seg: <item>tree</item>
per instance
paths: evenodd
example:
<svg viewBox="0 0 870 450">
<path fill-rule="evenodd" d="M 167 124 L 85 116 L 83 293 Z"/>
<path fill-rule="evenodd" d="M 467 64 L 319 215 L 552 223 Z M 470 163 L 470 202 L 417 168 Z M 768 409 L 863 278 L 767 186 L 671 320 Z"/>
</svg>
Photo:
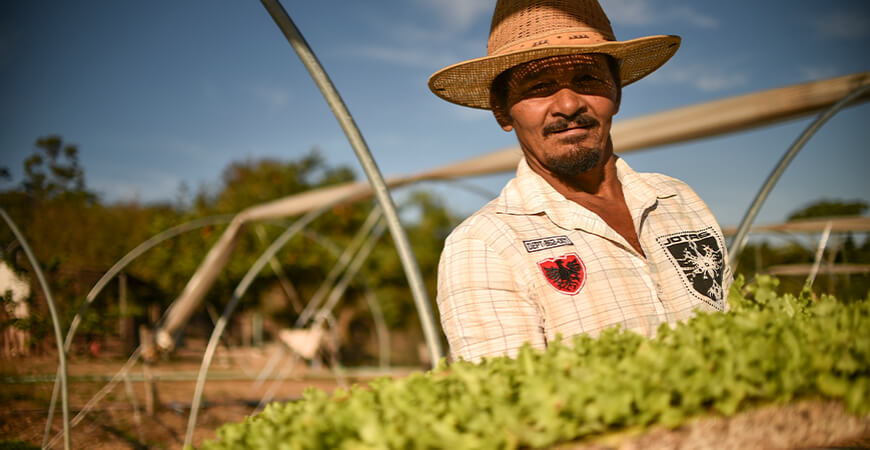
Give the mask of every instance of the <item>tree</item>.
<svg viewBox="0 0 870 450">
<path fill-rule="evenodd" d="M 55 135 L 37 139 L 33 153 L 24 162 L 24 179 L 12 189 L 0 192 L 0 202 L 22 229 L 47 276 L 66 327 L 98 277 L 126 253 L 150 237 L 169 228 L 200 217 L 237 213 L 251 206 L 301 192 L 354 180 L 354 171 L 344 166 L 329 166 L 315 149 L 295 160 L 261 159 L 232 162 L 224 169 L 219 187 L 214 191 L 200 190 L 193 200 L 162 204 L 104 203 L 86 188 L 84 170 L 78 162 L 78 149 Z M 129 280 L 129 304 L 141 323 L 145 321 L 148 308 L 163 310 L 177 297 L 226 226 L 213 225 L 169 239 L 140 256 L 124 270 Z M 339 252 L 348 245 L 374 206 L 373 199 L 334 206 L 287 243 L 275 257 L 303 303 L 309 300 L 336 262 Z M 376 291 L 390 327 L 418 333 L 419 323 L 404 273 L 388 233 L 377 244 L 356 281 L 351 284 L 334 311 L 345 330 L 355 329 L 353 339 L 374 335 L 365 295 L 369 285 Z M 406 226 L 432 298 L 435 294 L 436 268 L 444 238 L 456 221 L 437 197 L 416 192 L 407 207 L 419 209 L 418 219 Z M 298 217 L 252 224 L 241 235 L 228 264 L 204 300 L 219 311 L 253 263 L 274 239 Z M 268 302 L 284 291 L 277 273 L 268 265 L 253 282 L 240 307 L 239 316 L 246 310 L 268 311 L 275 326 L 291 326 L 299 314 L 286 303 Z M 117 323 L 117 285 L 109 285 L 92 306 L 79 335 L 114 333 Z M 0 256 L 26 265 L 8 228 L 0 230 Z M 212 331 L 203 307 L 192 322 L 204 325 L 187 329 L 195 333 Z M 43 319 L 44 330 L 50 330 L 47 312 L 34 308 L 34 319 Z M 353 359 L 368 358 L 355 342 L 352 346 Z M 34 307 L 45 302 L 33 301 Z"/>
<path fill-rule="evenodd" d="M 787 221 L 791 221 L 819 217 L 828 217 L 858 215 L 862 214 L 867 210 L 868 205 L 865 201 L 859 200 L 852 201 L 834 200 L 818 200 L 792 213 L 788 216 Z"/>
<path fill-rule="evenodd" d="M 36 140 L 33 154 L 23 162 L 25 178 L 22 182 L 22 188 L 29 196 L 40 199 L 53 198 L 60 196 L 79 196 L 89 201 L 96 201 L 96 195 L 86 189 L 84 172 L 78 162 L 78 146 L 71 144 L 65 144 L 59 135 L 49 135 Z"/>
</svg>

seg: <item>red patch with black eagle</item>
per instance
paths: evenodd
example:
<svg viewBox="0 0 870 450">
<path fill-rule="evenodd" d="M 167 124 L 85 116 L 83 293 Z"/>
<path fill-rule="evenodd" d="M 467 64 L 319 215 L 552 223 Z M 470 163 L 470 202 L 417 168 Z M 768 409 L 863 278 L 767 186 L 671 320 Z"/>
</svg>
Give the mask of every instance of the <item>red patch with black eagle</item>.
<svg viewBox="0 0 870 450">
<path fill-rule="evenodd" d="M 557 257 L 545 259 L 537 263 L 548 282 L 553 287 L 559 292 L 570 295 L 577 295 L 585 284 L 586 278 L 586 269 L 584 264 L 576 253 L 570 253 Z"/>
</svg>

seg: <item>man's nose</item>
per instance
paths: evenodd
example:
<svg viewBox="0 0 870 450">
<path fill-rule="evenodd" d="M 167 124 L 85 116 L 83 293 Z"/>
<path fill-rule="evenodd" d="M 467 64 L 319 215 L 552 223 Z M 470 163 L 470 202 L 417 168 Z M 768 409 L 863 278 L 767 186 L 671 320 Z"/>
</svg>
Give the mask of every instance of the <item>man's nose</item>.
<svg viewBox="0 0 870 450">
<path fill-rule="evenodd" d="M 555 93 L 553 95 L 552 113 L 555 115 L 559 115 L 570 116 L 586 109 L 588 105 L 584 97 L 579 93 L 572 89 L 567 87 L 563 87 Z"/>
</svg>

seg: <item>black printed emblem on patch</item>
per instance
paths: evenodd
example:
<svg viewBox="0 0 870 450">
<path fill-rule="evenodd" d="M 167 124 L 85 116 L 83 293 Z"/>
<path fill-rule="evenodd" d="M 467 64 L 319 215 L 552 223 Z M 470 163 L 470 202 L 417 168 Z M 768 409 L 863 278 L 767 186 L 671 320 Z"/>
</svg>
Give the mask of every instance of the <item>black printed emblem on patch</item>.
<svg viewBox="0 0 870 450">
<path fill-rule="evenodd" d="M 657 237 L 657 242 L 665 249 L 668 256 L 678 271 L 682 273 L 684 281 L 697 297 L 714 307 L 721 310 L 724 306 L 724 294 L 722 284 L 724 268 L 724 260 L 722 248 L 716 234 L 711 227 L 700 231 L 686 232 Z"/>
<path fill-rule="evenodd" d="M 582 261 L 576 253 L 570 253 L 557 257 L 545 259 L 537 263 L 543 274 L 550 285 L 558 291 L 570 295 L 577 295 L 585 284 L 586 278 L 586 268 Z"/>
<path fill-rule="evenodd" d="M 563 236 L 556 236 L 522 241 L 528 253 L 530 253 L 557 247 L 564 246 L 573 245 L 573 243 L 567 236 L 561 235 Z"/>
</svg>

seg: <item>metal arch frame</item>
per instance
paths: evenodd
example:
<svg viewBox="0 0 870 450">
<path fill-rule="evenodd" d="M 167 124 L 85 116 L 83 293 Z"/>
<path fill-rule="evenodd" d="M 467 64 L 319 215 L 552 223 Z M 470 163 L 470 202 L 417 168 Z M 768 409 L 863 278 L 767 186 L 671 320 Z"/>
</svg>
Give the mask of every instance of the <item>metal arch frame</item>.
<svg viewBox="0 0 870 450">
<path fill-rule="evenodd" d="M 746 244 L 749 230 L 764 202 L 791 162 L 813 135 L 834 115 L 870 90 L 870 84 L 866 84 L 856 88 L 817 117 L 804 131 L 786 152 L 774 168 L 761 188 L 745 214 L 732 241 L 729 256 L 732 272 L 736 272 L 739 256 Z"/>
<path fill-rule="evenodd" d="M 324 237 L 317 234 L 312 238 L 330 251 L 339 256 L 338 260 L 307 304 L 306 309 L 310 305 L 321 302 L 324 297 L 328 294 L 332 285 L 351 262 L 353 255 L 359 251 L 359 247 L 363 244 L 363 240 L 375 224 L 374 215 L 379 208 L 377 204 L 371 214 L 347 247 L 342 252 Z M 267 362 L 258 375 L 252 388 L 258 389 L 277 366 L 286 351 L 283 345 Z M 367 299 L 379 334 L 387 335 L 386 327 L 383 323 L 382 312 L 375 312 L 374 309 L 380 310 L 377 302 Z M 311 312 L 302 311 L 295 324 L 297 328 L 304 326 L 311 316 Z M 369 283 L 365 282 L 368 297 L 374 297 L 374 293 Z M 384 359 L 381 355 L 381 365 Z"/>
<path fill-rule="evenodd" d="M 194 220 L 180 224 L 157 234 L 140 244 L 115 263 L 101 278 L 88 293 L 84 302 L 71 323 L 64 345 L 66 350 L 68 351 L 82 317 L 96 297 L 108 283 L 116 275 L 134 260 L 155 246 L 167 240 L 184 233 L 207 226 L 228 223 L 232 220 L 233 215 L 219 215 Z"/>
<path fill-rule="evenodd" d="M 298 328 L 303 327 L 313 313 L 308 309 L 308 305 L 319 304 L 329 292 L 334 283 L 351 262 L 354 254 L 358 252 L 360 247 L 376 222 L 372 219 L 377 218 L 373 211 L 364 224 L 344 250 L 340 251 L 330 242 L 320 235 L 316 235 L 312 238 L 329 251 L 333 251 L 338 258 L 335 264 L 306 305 L 306 309 L 300 315 L 294 325 Z M 282 345 L 277 352 L 269 359 L 258 375 L 253 385 L 253 389 L 258 389 L 272 372 L 283 357 L 286 350 Z M 373 318 L 377 324 L 384 321 L 381 316 L 380 320 Z M 370 286 L 366 283 L 367 289 L 371 290 Z M 378 331 L 379 335 L 385 332 Z"/>
<path fill-rule="evenodd" d="M 249 270 L 234 291 L 231 299 L 217 323 L 213 331 L 204 354 L 198 376 L 190 411 L 185 438 L 184 447 L 191 445 L 204 389 L 208 370 L 215 354 L 219 340 L 241 298 L 245 293 L 253 280 L 262 269 L 266 262 L 294 236 L 322 213 L 330 209 L 332 205 L 326 205 L 320 209 L 311 211 L 288 227 L 261 255 Z M 356 252 L 356 256 L 339 284 L 344 290 L 352 277 L 359 268 L 372 249 L 376 239 L 370 239 L 366 244 Z M 369 216 L 354 241 L 360 236 L 364 237 L 381 218 L 380 208 L 376 207 Z M 371 236 L 379 238 L 385 226 L 381 225 L 375 228 Z M 329 298 L 332 307 L 337 300 L 333 299 L 336 289 Z M 318 312 L 318 319 L 324 310 Z M 335 267 L 342 266 L 341 261 Z"/>
<path fill-rule="evenodd" d="M 355 277 L 362 264 L 373 247 L 384 231 L 383 223 L 378 223 L 378 228 L 372 232 L 364 247 L 357 252 L 354 244 L 350 244 L 341 255 L 339 263 L 334 267 L 333 272 L 341 272 L 347 265 L 347 260 L 342 266 L 342 261 L 349 258 L 352 253 L 357 253 L 350 264 L 340 282 L 334 286 L 326 306 L 320 309 L 314 318 L 318 320 L 316 326 L 325 321 L 330 321 L 331 311 L 351 280 Z M 363 281 L 366 289 L 365 296 L 373 318 L 378 335 L 380 364 L 383 369 L 389 363 L 389 346 L 383 344 L 389 342 L 387 327 L 383 321 L 383 316 L 371 286 L 367 281 Z M 285 347 L 281 346 L 278 351 L 269 360 L 258 376 L 254 384 L 254 389 L 258 389 L 275 368 L 283 357 L 286 351 Z M 289 369 L 284 367 L 277 378 L 259 403 L 257 409 L 262 408 L 281 384 Z M 335 281 L 335 277 L 328 277 L 317 291 L 320 292 Z M 325 247 L 329 248 L 324 241 L 327 239 L 318 235 L 317 240 Z M 289 366 L 290 370 L 299 358 L 294 354 Z M 297 322 L 297 327 L 303 326 L 307 320 Z M 313 296 L 308 305 L 315 303 Z M 359 233 L 364 235 L 362 228 Z M 368 227 L 364 224 L 363 229 Z M 333 251 L 338 254 L 337 249 Z"/>
<path fill-rule="evenodd" d="M 445 356 L 440 338 L 439 328 L 434 320 L 431 307 L 421 273 L 406 233 L 402 226 L 386 184 L 359 129 L 335 87 L 314 53 L 286 11 L 277 0 L 261 0 L 261 2 L 291 45 L 317 85 L 345 133 L 362 167 L 368 178 L 377 200 L 382 207 L 414 299 L 433 367 Z"/>
<path fill-rule="evenodd" d="M 68 351 L 82 316 L 107 284 L 116 275 L 134 260 L 158 244 L 184 233 L 206 226 L 228 223 L 233 219 L 234 215 L 219 215 L 194 220 L 174 226 L 155 235 L 140 244 L 115 263 L 98 281 L 87 295 L 77 314 L 73 319 L 64 344 L 64 350 Z M 78 424 L 92 407 L 120 380 L 138 359 L 141 354 L 141 345 L 131 355 L 126 364 L 111 381 L 88 402 L 70 423 L 72 427 Z M 56 379 L 50 402 L 47 424 L 44 432 L 42 448 L 51 447 L 57 441 L 57 436 L 49 442 L 48 437 L 51 431 L 51 424 L 59 388 L 59 380 Z"/>
<path fill-rule="evenodd" d="M 141 355 L 142 348 L 140 345 L 128 359 L 125 364 L 101 390 L 96 393 L 70 422 L 70 427 L 76 426 L 99 401 L 114 388 L 114 386 L 124 379 L 129 371 L 139 359 Z M 59 434 L 41 448 L 51 448 L 61 435 Z"/>
<path fill-rule="evenodd" d="M 327 322 L 334 333 L 334 318 L 332 314 L 332 310 L 346 290 L 349 284 L 356 276 L 363 263 L 368 257 L 376 244 L 383 234 L 386 227 L 384 221 L 378 221 L 375 229 L 371 231 L 364 245 L 358 249 L 339 282 L 334 285 L 326 303 L 313 317 L 314 322 L 312 328 L 321 327 L 323 322 Z M 382 367 L 384 363 L 384 354 L 389 352 L 387 344 L 387 352 L 384 352 L 384 343 L 389 341 L 385 324 L 379 323 L 378 318 L 383 322 L 383 317 L 370 285 L 365 281 L 366 290 L 365 297 L 376 325 L 376 331 L 381 349 L 380 356 Z M 258 403 L 257 410 L 261 409 L 267 402 L 271 400 L 289 372 L 300 357 L 294 352 L 290 365 L 282 368 L 277 379 L 273 383 Z M 344 384 L 341 379 L 341 366 L 333 354 L 333 367 L 340 384 Z M 273 358 L 282 358 L 287 349 L 282 345 Z M 269 368 L 270 373 L 280 359 L 275 359 L 276 363 Z M 258 379 L 264 378 L 262 372 Z"/>
<path fill-rule="evenodd" d="M 315 302 L 319 303 L 328 292 L 328 287 L 334 282 L 349 263 L 353 254 L 357 251 L 365 236 L 374 225 L 376 216 L 375 211 L 380 210 L 377 206 L 370 214 L 363 225 L 345 249 L 346 250 L 342 251 L 327 245 L 322 237 L 319 243 L 329 251 L 333 251 L 339 257 L 333 267 L 313 295 L 307 302 L 306 306 L 297 318 L 294 326 L 298 328 L 303 326 L 308 319 L 303 320 L 303 316 L 311 315 L 307 307 Z M 275 368 L 280 360 L 284 355 L 284 347 L 280 346 L 278 351 L 267 362 L 258 375 L 253 385 L 254 389 L 258 389 Z"/>
<path fill-rule="evenodd" d="M 162 242 L 186 232 L 194 230 L 201 227 L 230 222 L 234 216 L 230 215 L 220 215 L 198 219 L 180 224 L 156 234 L 133 249 L 112 266 L 94 286 L 88 294 L 85 301 L 74 318 L 66 337 L 64 348 L 67 352 L 77 328 L 78 321 L 101 291 L 115 275 L 139 256 Z M 114 387 L 121 380 L 140 357 L 142 349 L 141 345 L 136 348 L 122 368 L 101 390 L 97 392 L 70 422 L 70 427 L 77 425 L 94 405 Z M 50 426 L 56 404 L 58 384 L 56 379 L 50 403 L 48 418 L 44 433 L 42 447 L 49 448 L 57 441 L 58 435 L 48 442 L 51 430 Z"/>
<path fill-rule="evenodd" d="M 296 221 L 289 227 L 264 251 L 247 272 L 234 291 L 231 299 L 217 323 L 207 346 L 202 362 L 196 385 L 184 445 L 185 449 L 192 443 L 193 433 L 204 388 L 206 375 L 216 350 L 220 335 L 227 326 L 228 320 L 243 295 L 270 258 L 287 243 L 287 241 L 316 218 L 330 209 L 333 205 L 327 204 L 319 209 L 311 211 Z"/>
<path fill-rule="evenodd" d="M 58 352 L 59 368 L 58 368 L 62 401 L 63 426 L 64 448 L 70 450 L 71 444 L 69 413 L 69 398 L 66 359 L 66 352 L 63 342 L 60 320 L 53 297 L 40 266 L 27 241 L 5 209 L 0 206 L 0 214 L 11 230 L 23 249 L 37 277 L 40 286 L 46 298 L 52 322 Z M 47 427 L 52 423 L 49 419 Z"/>
<path fill-rule="evenodd" d="M 376 206 L 371 212 L 364 223 L 339 257 L 336 263 L 307 303 L 305 307 L 298 317 L 295 326 L 300 327 L 304 326 L 313 313 L 320 305 L 327 294 L 331 285 L 335 282 L 351 261 L 352 255 L 358 252 L 366 237 L 382 216 L 381 209 Z"/>
<path fill-rule="evenodd" d="M 66 335 L 63 346 L 64 352 L 68 352 L 70 348 L 81 319 L 103 288 L 124 268 L 141 255 L 162 242 L 192 230 L 207 226 L 226 223 L 232 220 L 233 215 L 219 215 L 194 220 L 177 225 L 161 232 L 141 243 L 116 262 L 95 284 L 89 292 L 72 321 Z M 48 418 L 44 432 L 42 446 L 46 445 L 56 404 L 59 385 L 56 379 L 50 400 Z"/>
<path fill-rule="evenodd" d="M 738 233 L 738 237 L 742 238 L 740 239 L 735 239 L 732 245 L 735 245 L 736 247 L 735 251 L 732 251 L 731 254 L 732 260 L 733 258 L 736 262 L 736 259 L 742 249 L 742 248 L 745 243 L 745 236 L 740 236 Z M 752 213 L 753 217 L 750 218 L 750 213 L 747 213 L 747 217 L 744 218 L 744 221 L 747 221 L 747 218 L 750 223 L 754 218 L 754 213 L 753 215 Z M 262 0 L 264 5 L 266 5 L 268 10 L 268 6 L 267 3 L 275 3 L 268 0 Z M 759 200 L 757 197 L 756 202 L 756 203 L 753 204 L 753 208 L 757 202 L 759 208 L 760 208 L 760 203 L 764 201 L 764 199 L 761 199 L 761 201 L 757 201 Z M 275 19 L 279 24 L 280 27 L 281 25 L 281 24 L 278 17 L 275 17 L 274 13 L 273 16 Z M 411 282 L 412 292 L 414 288 L 413 282 Z M 426 325 L 424 322 L 424 333 L 426 330 Z M 391 222 L 391 231 L 393 231 L 393 225 Z M 412 276 L 410 275 L 409 275 L 409 281 L 413 281 L 411 280 Z M 785 162 L 785 164 L 780 164 L 784 166 L 788 164 L 788 162 Z M 288 35 L 288 39 L 290 39 L 291 41 L 291 44 L 293 44 L 292 38 L 291 40 Z M 762 193 L 760 191 L 759 196 L 760 197 L 762 197 Z M 400 253 L 400 257 L 404 255 L 401 255 L 401 249 L 399 249 Z M 768 196 L 767 195 L 766 192 L 763 196 L 764 197 Z M 284 30 L 286 35 L 286 31 L 282 26 L 282 30 Z M 430 348 L 430 354 L 432 350 L 432 349 L 431 345 Z M 357 148 L 358 147 L 354 146 L 354 149 L 357 150 Z M 397 239 L 397 242 L 401 241 L 401 239 Z M 428 342 L 428 338 L 429 336 L 427 334 L 427 344 Z M 373 186 L 375 184 L 373 180 L 372 182 Z M 365 166 L 365 163 L 366 162 L 362 161 Z M 376 187 L 376 194 L 378 193 Z M 405 262 L 403 257 L 403 264 Z M 417 300 L 416 296 L 415 298 L 415 302 Z M 296 30 L 296 31 L 298 35 L 298 30 Z M 312 73 L 312 76 L 314 76 L 314 73 Z M 771 177 L 773 177 L 773 174 L 771 174 Z M 304 45 L 304 40 L 302 42 Z M 286 18 L 289 20 L 289 17 Z M 338 119 L 341 121 L 341 118 Z M 344 126 L 344 123 L 341 124 Z M 775 180 L 772 182 L 775 183 Z M 416 270 L 419 272 L 419 269 Z M 294 48 L 296 47 L 294 44 Z M 308 67 L 307 63 L 306 66 L 307 67 Z M 310 66 L 309 69 L 310 70 L 311 70 Z M 322 86 L 321 89 L 322 90 L 323 90 Z M 795 145 L 797 146 L 797 142 Z M 367 173 L 368 174 L 369 174 L 368 170 Z M 380 198 L 379 196 L 379 200 L 380 202 Z M 397 245 L 401 245 L 399 244 L 397 243 Z M 406 267 L 406 271 L 407 273 L 407 269 Z M 278 6 L 279 8 L 281 7 L 279 6 Z M 285 13 L 284 13 L 285 15 L 287 14 Z M 300 36 L 299 36 L 300 38 L 302 37 Z M 337 113 L 336 113 L 337 115 L 339 114 Z M 828 118 L 824 119 L 827 120 L 827 119 Z M 779 176 L 775 177 L 778 178 L 778 177 Z M 757 212 L 758 211 L 754 212 L 757 213 Z M 292 26 L 292 21 L 291 24 Z M 295 25 L 294 28 L 295 30 Z M 307 43 L 306 46 L 307 48 Z M 358 129 L 357 132 L 358 134 Z M 803 145 L 802 143 L 801 146 Z M 361 159 L 362 160 L 362 156 Z"/>
<path fill-rule="evenodd" d="M 363 278 L 362 282 L 364 286 L 366 300 L 372 314 L 372 318 L 375 323 L 375 329 L 378 336 L 379 348 L 379 365 L 382 369 L 388 367 L 390 358 L 389 339 L 389 330 L 385 322 L 383 314 L 373 288 L 367 279 Z M 325 242 L 328 241 L 325 237 L 316 234 L 312 238 L 325 247 L 327 246 Z M 387 343 L 386 347 L 383 343 Z"/>
<path fill-rule="evenodd" d="M 375 245 L 382 235 L 385 230 L 385 223 L 379 220 L 377 225 L 372 231 L 364 245 L 358 251 L 348 266 L 341 279 L 335 285 L 325 303 L 312 318 L 314 328 L 322 325 L 322 324 L 331 313 L 346 290 L 350 283 L 362 266 L 363 262 L 368 258 Z"/>
<path fill-rule="evenodd" d="M 445 185 L 465 191 L 476 195 L 488 202 L 498 196 L 497 192 L 492 192 L 483 187 L 475 185 L 464 180 L 456 178 L 447 178 L 449 179 L 432 180 L 435 181 L 439 181 Z"/>
<path fill-rule="evenodd" d="M 287 276 L 279 262 L 272 257 L 269 261 L 270 267 L 278 279 L 282 290 L 296 313 L 298 313 L 303 308 L 299 302 L 298 293 L 292 283 Z M 259 225 L 254 228 L 254 232 L 258 239 L 261 245 L 265 245 L 267 241 L 263 225 Z"/>
<path fill-rule="evenodd" d="M 825 250 L 830 236 L 833 223 L 829 220 L 819 240 L 814 257 L 814 261 L 810 272 L 804 284 L 805 288 L 811 288 L 818 273 Z"/>
<path fill-rule="evenodd" d="M 92 290 L 91 303 L 99 292 L 115 274 L 137 257 L 154 246 L 165 240 L 187 231 L 223 221 L 226 222 L 227 217 L 221 216 L 214 216 L 209 218 L 200 219 L 179 225 L 159 233 L 141 244 L 119 261 L 110 271 L 115 273 L 108 273 L 101 278 L 102 284 L 98 283 Z M 127 373 L 140 358 L 142 349 L 141 344 L 131 355 L 125 364 L 119 371 L 101 390 L 96 393 L 70 422 L 70 427 L 77 425 L 84 417 L 114 386 L 125 378 Z M 301 229 L 321 214 L 329 210 L 334 204 L 330 202 L 318 210 L 311 211 L 307 215 L 290 225 L 290 228 L 297 226 Z M 59 434 L 46 443 L 50 428 L 48 428 L 44 437 L 43 448 L 52 447 L 59 437 Z M 266 261 L 275 255 L 268 255 L 264 253 L 258 260 L 261 270 Z M 90 302 L 86 302 L 81 311 L 85 311 Z M 310 217 L 305 223 L 300 224 L 301 220 Z M 167 316 L 165 311 L 162 320 Z"/>
<path fill-rule="evenodd" d="M 389 340 L 388 330 L 383 319 L 383 315 L 373 291 L 367 282 L 363 281 L 365 288 L 365 297 L 375 323 L 375 330 L 378 335 L 379 349 L 379 366 L 382 370 L 388 367 L 390 357 Z M 281 385 L 300 357 L 294 353 L 289 364 L 283 367 L 276 378 L 258 403 L 255 411 L 262 409 L 274 396 L 274 394 Z M 268 373 L 262 373 L 257 377 L 259 378 L 255 384 L 258 388 L 262 385 L 265 378 L 269 376 L 286 352 L 285 346 L 281 346 L 274 356 L 277 356 Z M 341 383 L 340 374 L 340 370 L 335 370 L 337 380 Z M 326 321 L 331 322 L 330 315 L 326 315 Z"/>
<path fill-rule="evenodd" d="M 89 292 L 72 321 L 63 345 L 64 352 L 68 351 L 83 315 L 108 283 L 124 268 L 137 258 L 160 243 L 184 233 L 206 226 L 228 223 L 232 220 L 233 215 L 218 215 L 194 220 L 174 226 L 155 235 L 140 244 L 116 262 L 100 279 Z M 105 387 L 94 396 L 72 421 L 65 420 L 72 427 L 78 424 L 92 407 L 116 384 L 124 378 L 127 372 L 138 359 L 142 347 L 136 349 L 130 357 L 127 363 Z M 48 438 L 51 432 L 51 424 L 58 394 L 64 374 L 59 373 L 55 381 L 50 402 L 47 422 L 43 438 L 43 447 L 50 446 L 56 442 L 57 436 L 49 442 Z"/>
</svg>

